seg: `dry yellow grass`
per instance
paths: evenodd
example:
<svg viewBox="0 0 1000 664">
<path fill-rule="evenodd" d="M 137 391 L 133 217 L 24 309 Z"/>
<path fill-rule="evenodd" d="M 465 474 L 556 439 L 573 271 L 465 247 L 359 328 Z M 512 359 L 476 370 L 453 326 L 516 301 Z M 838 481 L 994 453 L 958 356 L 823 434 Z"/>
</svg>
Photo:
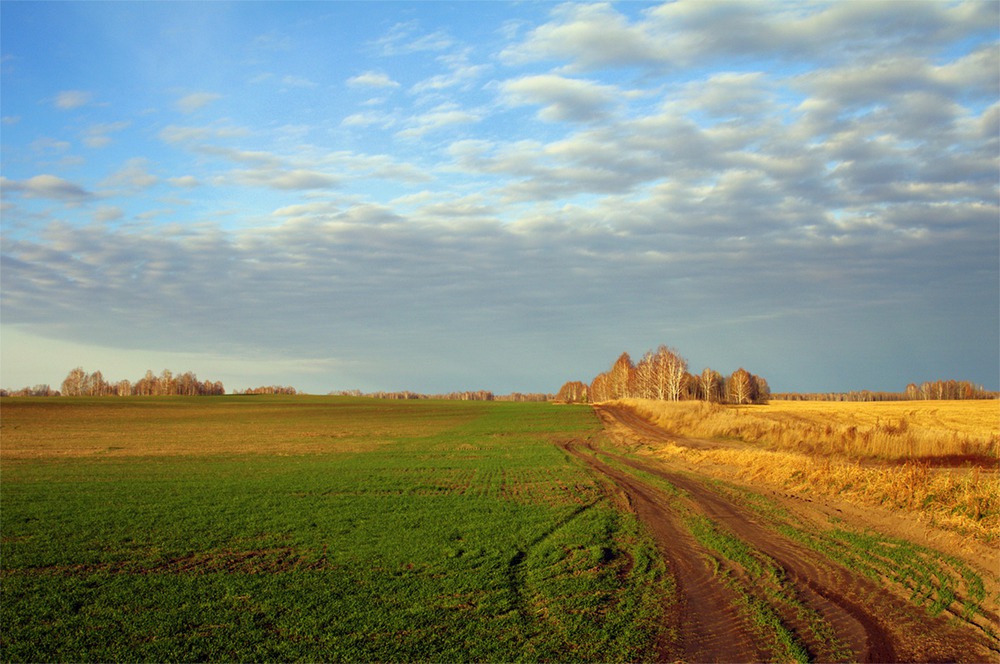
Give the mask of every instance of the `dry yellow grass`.
<svg viewBox="0 0 1000 664">
<path fill-rule="evenodd" d="M 646 419 L 675 434 L 696 438 L 739 439 L 749 444 L 700 450 L 680 444 L 665 444 L 652 451 L 655 455 L 683 459 L 714 475 L 779 486 L 794 492 L 834 496 L 852 502 L 908 511 L 936 525 L 963 533 L 988 544 L 1000 537 L 1000 482 L 997 477 L 998 421 L 1000 403 L 993 401 L 946 401 L 880 403 L 774 402 L 767 406 L 731 407 L 690 402 L 672 403 L 629 399 L 622 403 Z M 944 459 L 949 461 L 976 460 L 980 464 L 967 468 L 935 468 L 931 462 Z"/>
<path fill-rule="evenodd" d="M 649 420 L 674 433 L 707 438 L 737 439 L 769 448 L 826 456 L 897 461 L 948 458 L 958 461 L 969 457 L 996 460 L 1000 457 L 1000 400 L 958 401 L 840 402 L 772 401 L 769 405 L 747 406 L 724 406 L 699 402 L 667 402 L 643 400 L 628 400 L 629 405 Z"/>
</svg>

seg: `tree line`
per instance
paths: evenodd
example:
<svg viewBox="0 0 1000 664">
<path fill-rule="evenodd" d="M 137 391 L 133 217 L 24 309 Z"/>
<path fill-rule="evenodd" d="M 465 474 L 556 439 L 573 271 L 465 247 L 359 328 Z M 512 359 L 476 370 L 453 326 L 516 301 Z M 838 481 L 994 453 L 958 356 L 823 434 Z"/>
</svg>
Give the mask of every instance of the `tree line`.
<svg viewBox="0 0 1000 664">
<path fill-rule="evenodd" d="M 862 390 L 843 392 L 819 393 L 785 393 L 772 395 L 775 399 L 805 401 L 879 402 L 884 401 L 997 399 L 1000 395 L 970 381 L 951 380 L 926 381 L 920 384 L 910 383 L 903 392 L 876 391 Z"/>
<path fill-rule="evenodd" d="M 641 398 L 670 401 L 697 400 L 719 403 L 744 404 L 766 403 L 770 396 L 770 387 L 764 378 L 753 374 L 741 367 L 727 376 L 707 367 L 697 375 L 689 372 L 688 362 L 674 349 L 661 345 L 654 351 L 648 351 L 636 365 L 628 353 L 623 352 L 607 371 L 596 376 L 589 385 L 579 381 L 570 381 L 563 385 L 556 397 L 556 401 L 571 403 L 593 403 L 624 398 Z"/>
<path fill-rule="evenodd" d="M 551 401 L 555 395 L 546 393 L 525 393 L 515 392 L 504 395 L 497 395 L 487 390 L 461 391 L 438 394 L 428 394 L 415 392 L 407 390 L 401 391 L 386 391 L 364 392 L 356 389 L 330 392 L 329 395 L 361 397 L 394 400 L 446 400 L 481 401 L 532 402 L 540 402 Z"/>
<path fill-rule="evenodd" d="M 248 388 L 242 391 L 238 390 L 233 394 L 244 395 L 286 395 L 293 396 L 299 393 L 294 387 L 288 386 L 275 386 L 263 386 L 252 388 Z"/>
<path fill-rule="evenodd" d="M 144 376 L 133 382 L 126 379 L 115 381 L 107 381 L 100 370 L 87 373 L 81 366 L 71 370 L 62 383 L 60 394 L 64 396 L 167 396 L 171 395 L 190 396 L 214 396 L 226 394 L 222 381 L 200 381 L 194 373 L 188 372 L 176 374 L 165 368 L 158 376 L 148 369 Z"/>
</svg>

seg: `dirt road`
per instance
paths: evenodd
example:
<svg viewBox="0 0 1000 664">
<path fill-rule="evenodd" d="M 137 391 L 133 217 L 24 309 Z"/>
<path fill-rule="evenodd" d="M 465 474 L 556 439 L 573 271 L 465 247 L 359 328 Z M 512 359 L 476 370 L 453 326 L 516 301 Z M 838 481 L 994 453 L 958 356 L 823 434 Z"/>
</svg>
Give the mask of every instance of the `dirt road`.
<svg viewBox="0 0 1000 664">
<path fill-rule="evenodd" d="M 616 448 L 596 445 L 591 441 L 577 440 L 564 443 L 563 448 L 623 492 L 635 513 L 646 523 L 655 538 L 678 588 L 679 601 L 665 612 L 666 628 L 658 645 L 660 661 L 723 662 L 771 661 L 806 656 L 809 660 L 883 662 L 957 661 L 980 662 L 1000 661 L 997 638 L 958 614 L 944 611 L 933 617 L 885 580 L 844 566 L 789 535 L 707 478 L 659 462 L 623 455 Z M 727 443 L 673 437 L 624 408 L 596 408 L 611 441 L 652 444 L 665 441 L 697 447 L 721 446 Z"/>
</svg>

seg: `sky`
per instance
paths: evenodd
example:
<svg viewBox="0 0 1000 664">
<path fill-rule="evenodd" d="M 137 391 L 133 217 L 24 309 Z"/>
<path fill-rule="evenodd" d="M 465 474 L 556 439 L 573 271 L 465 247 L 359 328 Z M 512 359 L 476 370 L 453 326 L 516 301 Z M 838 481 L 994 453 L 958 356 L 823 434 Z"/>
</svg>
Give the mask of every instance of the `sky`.
<svg viewBox="0 0 1000 664">
<path fill-rule="evenodd" d="M 75 365 L 116 380 L 169 369 L 223 382 L 229 390 L 277 384 L 315 393 L 342 390 L 554 392 L 567 380 L 589 381 L 626 350 L 636 360 L 662 343 L 676 349 L 694 371 L 746 369 L 767 379 L 773 391 L 903 390 L 909 382 L 954 378 L 998 389 L 1000 342 L 1000 2 L 630 2 L 622 4 L 529 2 L 7 2 L 0 3 L 2 228 L 0 271 L 0 386 L 58 385 Z"/>
</svg>

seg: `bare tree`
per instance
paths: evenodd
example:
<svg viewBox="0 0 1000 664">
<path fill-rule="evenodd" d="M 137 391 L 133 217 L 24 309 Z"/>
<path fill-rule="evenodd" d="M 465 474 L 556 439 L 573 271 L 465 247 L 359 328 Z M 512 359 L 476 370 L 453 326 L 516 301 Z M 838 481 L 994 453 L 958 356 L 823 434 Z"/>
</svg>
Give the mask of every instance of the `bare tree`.
<svg viewBox="0 0 1000 664">
<path fill-rule="evenodd" d="M 753 402 L 754 398 L 753 390 L 754 382 L 751 374 L 741 367 L 732 373 L 726 384 L 726 390 L 728 399 L 731 403 L 738 404 L 748 404 Z"/>
<path fill-rule="evenodd" d="M 610 371 L 609 376 L 609 382 L 610 398 L 615 399 L 627 398 L 632 395 L 632 388 L 634 381 L 634 367 L 628 352 L 623 352 L 615 362 Z"/>
<path fill-rule="evenodd" d="M 718 402 L 723 398 L 724 382 L 720 373 L 707 367 L 700 373 L 698 389 L 700 399 L 710 402 Z"/>
<path fill-rule="evenodd" d="M 688 368 L 687 361 L 673 350 L 662 345 L 656 350 L 657 362 L 662 378 L 663 396 L 659 397 L 672 401 L 680 401 L 687 385 Z"/>
</svg>

